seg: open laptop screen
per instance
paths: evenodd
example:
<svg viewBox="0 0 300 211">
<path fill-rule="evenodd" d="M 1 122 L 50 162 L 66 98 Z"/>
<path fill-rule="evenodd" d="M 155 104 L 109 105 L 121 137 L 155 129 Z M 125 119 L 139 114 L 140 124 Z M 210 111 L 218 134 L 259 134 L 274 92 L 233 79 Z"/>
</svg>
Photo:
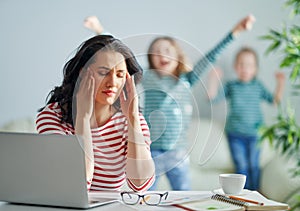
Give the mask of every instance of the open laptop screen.
<svg viewBox="0 0 300 211">
<path fill-rule="evenodd" d="M 19 203 L 39 204 L 44 205 L 74 207 L 88 207 L 87 185 L 86 184 L 84 152 L 77 139 L 76 136 L 54 135 L 47 135 L 20 133 L 10 133 L 0 132 L 0 200 L 5 201 Z"/>
</svg>

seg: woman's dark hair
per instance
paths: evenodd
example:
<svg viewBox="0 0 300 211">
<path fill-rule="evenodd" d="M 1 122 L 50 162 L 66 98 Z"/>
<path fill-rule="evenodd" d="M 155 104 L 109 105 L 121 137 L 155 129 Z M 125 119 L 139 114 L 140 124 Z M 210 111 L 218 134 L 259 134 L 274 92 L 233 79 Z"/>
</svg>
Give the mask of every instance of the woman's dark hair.
<svg viewBox="0 0 300 211">
<path fill-rule="evenodd" d="M 75 91 L 76 84 L 79 79 L 80 71 L 86 68 L 89 64 L 93 63 L 93 55 L 100 50 L 108 51 L 112 51 L 120 53 L 124 56 L 127 69 L 130 75 L 134 75 L 135 83 L 137 83 L 141 80 L 142 74 L 142 69 L 138 63 L 134 55 L 130 49 L 124 44 L 119 40 L 109 35 L 99 35 L 94 37 L 93 37 L 81 44 L 78 48 L 75 56 L 66 63 L 63 70 L 64 78 L 61 86 L 56 87 L 48 94 L 47 99 L 50 97 L 46 104 L 57 102 L 60 107 L 62 112 L 62 116 L 61 121 L 73 125 L 73 119 L 75 122 L 75 115 L 73 118 L 72 113 L 77 109 L 72 106 L 76 106 L 76 96 L 74 92 Z M 113 105 L 118 109 L 120 109 L 120 105 L 119 100 Z M 45 108 L 44 107 L 38 110 L 41 111 Z"/>
</svg>

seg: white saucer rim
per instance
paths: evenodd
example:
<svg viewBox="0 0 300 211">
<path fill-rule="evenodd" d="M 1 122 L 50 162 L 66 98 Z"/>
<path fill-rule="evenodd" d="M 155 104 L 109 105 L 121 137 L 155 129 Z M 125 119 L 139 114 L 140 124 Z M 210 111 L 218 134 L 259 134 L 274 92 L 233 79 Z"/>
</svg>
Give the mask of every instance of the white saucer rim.
<svg viewBox="0 0 300 211">
<path fill-rule="evenodd" d="M 251 193 L 251 190 L 245 189 L 242 190 L 241 193 L 237 194 L 225 194 L 222 189 L 223 188 L 218 188 L 220 189 L 215 189 L 211 191 L 215 194 L 219 194 L 227 196 L 231 195 L 236 196 L 240 196 L 245 195 Z"/>
</svg>

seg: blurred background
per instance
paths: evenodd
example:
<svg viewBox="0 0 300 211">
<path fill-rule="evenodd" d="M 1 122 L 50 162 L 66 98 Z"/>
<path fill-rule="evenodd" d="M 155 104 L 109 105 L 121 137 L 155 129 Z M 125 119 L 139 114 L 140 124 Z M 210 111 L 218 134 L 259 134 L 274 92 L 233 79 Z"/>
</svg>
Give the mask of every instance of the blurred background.
<svg viewBox="0 0 300 211">
<path fill-rule="evenodd" d="M 256 17 L 256 22 L 251 32 L 242 33 L 222 54 L 216 65 L 224 70 L 224 80 L 234 78 L 233 61 L 235 54 L 239 48 L 246 45 L 255 48 L 260 58 L 258 76 L 264 83 L 267 88 L 273 92 L 275 88 L 275 79 L 274 75 L 278 68 L 280 60 L 280 54 L 264 55 L 268 42 L 260 40 L 259 36 L 266 34 L 270 28 L 280 29 L 283 22 L 289 22 L 289 11 L 283 7 L 283 0 L 228 0 L 224 1 L 216 0 L 184 0 L 155 0 L 141 1 L 137 0 L 117 1 L 91 0 L 0 0 L 0 24 L 1 28 L 0 45 L 0 96 L 1 100 L 0 109 L 0 126 L 9 121 L 27 117 L 35 117 L 38 108 L 44 106 L 47 95 L 52 88 L 61 84 L 63 76 L 63 66 L 73 54 L 80 43 L 94 35 L 92 32 L 83 27 L 83 21 L 87 16 L 96 15 L 104 26 L 105 30 L 124 40 L 138 55 L 142 55 L 146 50 L 153 36 L 161 34 L 174 36 L 183 43 L 186 53 L 194 62 L 226 35 L 241 18 L 251 13 Z M 205 91 L 206 75 L 202 80 L 193 90 L 196 102 L 195 111 L 195 117 L 208 118 L 224 121 L 226 110 L 226 102 L 211 106 L 206 97 Z M 276 118 L 277 108 L 273 106 L 263 105 L 266 123 L 270 123 Z M 299 104 L 290 96 L 288 79 L 283 103 L 290 101 L 295 105 Z M 147 69 L 147 63 L 142 56 L 138 57 L 142 66 Z M 288 70 L 285 71 L 288 78 Z M 300 116 L 298 111 L 297 118 Z"/>
</svg>

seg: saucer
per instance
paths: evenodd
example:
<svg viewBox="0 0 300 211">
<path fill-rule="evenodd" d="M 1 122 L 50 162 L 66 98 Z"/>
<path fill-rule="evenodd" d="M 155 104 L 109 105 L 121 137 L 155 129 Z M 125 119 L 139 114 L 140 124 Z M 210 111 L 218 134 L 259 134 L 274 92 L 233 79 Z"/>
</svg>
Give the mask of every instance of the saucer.
<svg viewBox="0 0 300 211">
<path fill-rule="evenodd" d="M 231 195 L 238 196 L 246 195 L 251 193 L 252 191 L 247 189 L 243 189 L 239 194 L 225 194 L 222 189 L 221 187 L 220 189 L 216 189 L 212 191 L 214 194 L 219 194 L 227 196 Z"/>
</svg>

